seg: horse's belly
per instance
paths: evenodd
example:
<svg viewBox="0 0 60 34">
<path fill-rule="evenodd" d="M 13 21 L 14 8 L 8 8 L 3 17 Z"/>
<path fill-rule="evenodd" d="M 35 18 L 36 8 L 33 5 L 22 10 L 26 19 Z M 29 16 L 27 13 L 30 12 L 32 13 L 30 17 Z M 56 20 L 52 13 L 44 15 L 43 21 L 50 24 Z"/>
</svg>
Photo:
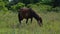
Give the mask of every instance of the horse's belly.
<svg viewBox="0 0 60 34">
<path fill-rule="evenodd" d="M 30 16 L 27 14 L 23 14 L 22 17 L 24 18 L 28 18 Z"/>
</svg>

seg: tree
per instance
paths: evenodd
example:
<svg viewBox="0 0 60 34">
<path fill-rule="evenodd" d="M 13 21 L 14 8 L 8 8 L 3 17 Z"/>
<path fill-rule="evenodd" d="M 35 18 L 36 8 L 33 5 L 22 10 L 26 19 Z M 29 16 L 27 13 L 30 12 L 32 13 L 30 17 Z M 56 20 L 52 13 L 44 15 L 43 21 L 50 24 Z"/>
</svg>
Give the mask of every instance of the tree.
<svg viewBox="0 0 60 34">
<path fill-rule="evenodd" d="M 58 7 L 56 6 L 60 6 L 60 0 L 53 0 L 52 7 L 53 8 Z"/>
</svg>

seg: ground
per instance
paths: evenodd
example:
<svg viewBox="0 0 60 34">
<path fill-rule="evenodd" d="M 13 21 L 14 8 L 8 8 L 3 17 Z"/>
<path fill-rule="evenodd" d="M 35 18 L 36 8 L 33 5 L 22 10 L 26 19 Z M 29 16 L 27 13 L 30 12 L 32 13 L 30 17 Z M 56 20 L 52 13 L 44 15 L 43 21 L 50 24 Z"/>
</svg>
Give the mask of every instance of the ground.
<svg viewBox="0 0 60 34">
<path fill-rule="evenodd" d="M 21 25 L 19 27 L 18 23 L 19 25 L 18 16 L 17 12 L 8 11 L 4 12 L 6 11 L 0 11 L 0 34 L 60 34 L 60 12 L 52 12 L 54 11 L 49 12 L 45 9 L 48 8 L 43 6 L 45 5 L 42 5 L 41 9 L 40 6 L 37 6 L 33 7 L 32 5 L 33 10 L 35 10 L 38 15 L 42 17 L 43 22 L 43 26 L 41 27 L 40 27 L 35 19 L 34 18 L 32 23 L 31 24 L 29 19 L 28 24 L 25 23 L 26 20 L 25 19 L 23 20 Z M 42 11 L 42 9 L 43 9 L 43 10 Z"/>
</svg>

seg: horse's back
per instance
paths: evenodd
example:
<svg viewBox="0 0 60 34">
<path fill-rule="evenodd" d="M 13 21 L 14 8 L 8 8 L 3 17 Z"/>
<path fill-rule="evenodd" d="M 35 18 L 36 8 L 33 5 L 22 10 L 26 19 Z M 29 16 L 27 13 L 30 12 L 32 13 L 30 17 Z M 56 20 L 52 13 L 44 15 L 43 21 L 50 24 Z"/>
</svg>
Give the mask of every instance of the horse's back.
<svg viewBox="0 0 60 34">
<path fill-rule="evenodd" d="M 26 18 L 30 16 L 30 9 L 25 7 L 21 8 L 19 12 L 20 12 L 20 15 L 24 18 Z"/>
</svg>

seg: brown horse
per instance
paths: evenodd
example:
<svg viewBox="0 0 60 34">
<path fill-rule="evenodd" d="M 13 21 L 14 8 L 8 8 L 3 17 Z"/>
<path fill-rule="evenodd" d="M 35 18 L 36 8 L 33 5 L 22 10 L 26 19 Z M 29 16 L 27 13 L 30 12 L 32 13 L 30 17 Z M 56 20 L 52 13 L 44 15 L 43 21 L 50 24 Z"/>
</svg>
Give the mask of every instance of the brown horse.
<svg viewBox="0 0 60 34">
<path fill-rule="evenodd" d="M 35 11 L 30 8 L 23 7 L 22 9 L 21 7 L 18 11 L 18 16 L 20 24 L 22 23 L 20 22 L 24 19 L 26 19 L 26 24 L 27 24 L 29 17 L 31 20 L 32 23 L 32 19 L 35 18 L 40 26 L 42 25 L 42 21 L 41 17 L 38 16 Z"/>
</svg>

